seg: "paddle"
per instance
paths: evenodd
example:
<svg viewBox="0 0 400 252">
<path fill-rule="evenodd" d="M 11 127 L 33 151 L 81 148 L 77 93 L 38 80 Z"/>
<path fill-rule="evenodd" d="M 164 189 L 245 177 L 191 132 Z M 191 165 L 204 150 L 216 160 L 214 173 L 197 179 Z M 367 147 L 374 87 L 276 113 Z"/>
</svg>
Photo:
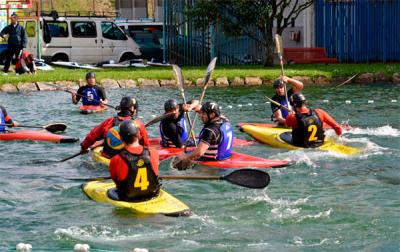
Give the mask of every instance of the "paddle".
<svg viewBox="0 0 400 252">
<path fill-rule="evenodd" d="M 284 76 L 283 59 L 283 45 L 281 36 L 279 34 L 275 34 L 275 42 L 277 54 L 279 55 L 281 70 L 281 76 Z M 284 84 L 284 90 L 285 94 L 286 104 L 289 104 L 287 93 L 287 90 L 286 83 L 282 83 Z"/>
<path fill-rule="evenodd" d="M 14 126 L 10 124 L 0 124 L 0 126 L 15 127 L 33 128 L 37 128 L 44 129 L 52 133 L 65 131 L 65 130 L 67 127 L 67 125 L 63 123 L 52 123 L 54 124 L 49 124 L 44 126 L 40 126 L 24 125 L 20 125 Z"/>
<path fill-rule="evenodd" d="M 167 113 L 160 116 L 156 117 L 150 121 L 146 124 L 145 123 L 145 127 L 147 127 L 153 125 L 153 124 L 158 122 L 170 116 L 173 112 L 169 112 L 171 113 Z M 88 153 L 88 151 L 82 151 L 82 150 L 78 153 L 74 154 L 59 161 L 57 162 L 64 162 L 80 155 Z M 97 147 L 99 145 L 90 148 L 91 150 Z"/>
<path fill-rule="evenodd" d="M 237 185 L 248 188 L 259 189 L 265 188 L 270 182 L 270 177 L 268 173 L 259 170 L 253 169 L 240 169 L 232 172 L 228 174 L 219 176 L 185 176 L 165 175 L 159 176 L 160 179 L 165 180 L 224 180 Z M 100 181 L 104 180 L 111 179 L 111 177 L 99 177 L 95 178 L 69 178 L 70 180 L 79 181 Z"/>
<path fill-rule="evenodd" d="M 199 101 L 199 104 L 202 104 L 208 84 L 209 81 L 211 77 L 212 73 L 215 68 L 217 57 L 215 57 L 209 64 L 207 67 L 206 73 L 205 77 L 203 81 L 203 86 L 204 84 L 202 91 Z M 189 132 L 191 132 L 196 122 L 197 117 L 197 113 L 195 113 L 194 118 L 192 122 L 192 125 Z M 189 139 L 187 139 L 185 143 L 185 152 L 186 150 L 186 149 Z"/>
<path fill-rule="evenodd" d="M 106 106 L 112 108 L 116 110 L 120 110 L 118 109 L 117 108 L 117 107 L 107 104 L 103 103 L 100 102 L 102 101 L 100 101 L 96 99 L 91 98 L 77 93 L 69 90 L 68 89 L 64 89 L 63 91 L 73 94 L 74 94 L 81 97 L 86 98 L 86 99 L 94 101 L 101 103 L 101 105 L 102 106 Z"/>
<path fill-rule="evenodd" d="M 277 102 L 266 96 L 265 96 L 268 100 L 278 106 L 280 107 L 278 108 L 282 108 L 289 112 L 291 112 L 293 111 L 289 108 Z"/>
<path fill-rule="evenodd" d="M 175 76 L 177 80 L 178 87 L 180 91 L 181 95 L 183 99 L 184 104 L 186 104 L 186 100 L 183 86 L 184 80 L 181 68 L 178 66 L 177 65 L 173 65 L 173 69 Z M 190 117 L 188 112 L 185 112 L 185 114 L 189 123 L 190 129 L 191 129 L 190 133 L 194 142 L 194 143 L 197 148 L 196 136 L 195 138 L 194 128 Z"/>
<path fill-rule="evenodd" d="M 334 87 L 336 88 L 344 85 L 348 83 L 355 78 L 358 74 L 356 74 L 354 75 L 342 83 Z"/>
</svg>

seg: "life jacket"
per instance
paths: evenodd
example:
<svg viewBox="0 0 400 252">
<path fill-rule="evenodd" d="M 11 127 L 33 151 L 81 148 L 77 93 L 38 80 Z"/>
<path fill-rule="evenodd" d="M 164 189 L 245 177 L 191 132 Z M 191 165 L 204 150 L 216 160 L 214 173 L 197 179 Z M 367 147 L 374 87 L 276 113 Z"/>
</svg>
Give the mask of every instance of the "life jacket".
<svg viewBox="0 0 400 252">
<path fill-rule="evenodd" d="M 232 127 L 230 123 L 225 119 L 223 119 L 219 122 L 215 122 L 207 126 L 207 128 L 213 131 L 215 136 L 217 136 L 217 143 L 213 145 L 210 145 L 206 152 L 205 152 L 201 158 L 207 160 L 223 160 L 228 158 L 232 156 L 232 148 L 234 135 Z M 200 133 L 200 139 L 205 129 L 204 127 Z"/>
<path fill-rule="evenodd" d="M 5 117 L 1 109 L 0 110 L 0 132 L 5 132 L 6 130 L 5 121 Z"/>
<path fill-rule="evenodd" d="M 118 154 L 126 163 L 129 167 L 128 174 L 124 181 L 117 182 L 116 186 L 119 198 L 125 201 L 141 201 L 152 198 L 158 194 L 160 189 L 160 183 L 158 177 L 152 168 L 150 154 L 149 150 L 145 146 L 141 154 L 136 155 L 129 152 L 125 149 Z"/>
<path fill-rule="evenodd" d="M 98 94 L 97 93 L 95 86 L 92 87 L 86 86 L 83 91 L 82 94 L 82 101 L 83 105 L 99 105 L 100 103 L 100 98 Z"/>
<path fill-rule="evenodd" d="M 165 123 L 164 119 L 163 121 L 161 121 L 159 128 L 160 132 L 161 140 L 160 144 L 164 147 L 177 147 L 173 142 L 170 137 L 166 136 L 166 135 L 163 130 L 163 128 Z M 178 128 L 180 129 L 180 133 L 179 136 L 181 140 L 182 143 L 185 143 L 188 137 L 188 133 L 186 121 L 183 115 L 177 123 Z"/>
<path fill-rule="evenodd" d="M 32 62 L 28 57 L 29 55 L 33 55 L 32 53 L 25 51 L 23 51 L 20 58 L 18 60 L 15 66 L 15 67 L 17 71 L 22 68 L 22 65 L 21 60 L 24 59 L 26 65 L 28 66 L 33 63 Z"/>
<path fill-rule="evenodd" d="M 292 130 L 292 143 L 296 146 L 308 148 L 314 148 L 322 145 L 324 142 L 325 134 L 324 136 L 323 124 L 316 112 L 314 110 L 310 109 L 308 113 L 306 114 L 297 113 L 295 114 L 298 126 L 297 128 Z"/>
</svg>

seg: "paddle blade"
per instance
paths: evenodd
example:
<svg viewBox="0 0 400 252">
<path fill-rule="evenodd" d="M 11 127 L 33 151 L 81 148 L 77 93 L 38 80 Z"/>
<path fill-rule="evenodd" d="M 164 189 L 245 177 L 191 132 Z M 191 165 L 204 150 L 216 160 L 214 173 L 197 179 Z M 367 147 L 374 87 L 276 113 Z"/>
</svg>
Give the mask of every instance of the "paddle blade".
<svg viewBox="0 0 400 252">
<path fill-rule="evenodd" d="M 152 125 L 168 117 L 174 113 L 175 112 L 168 112 L 170 113 L 166 113 L 160 116 L 156 117 L 147 123 L 146 122 L 145 127 L 151 126 Z"/>
<path fill-rule="evenodd" d="M 57 132 L 61 132 L 65 131 L 65 130 L 67 127 L 67 125 L 63 123 L 53 123 L 55 124 L 50 124 L 43 127 L 48 131 L 53 133 Z"/>
<path fill-rule="evenodd" d="M 215 57 L 209 64 L 206 71 L 206 75 L 204 79 L 204 84 L 206 85 L 209 81 L 211 77 L 212 73 L 215 68 L 217 59 L 217 57 Z"/>
<path fill-rule="evenodd" d="M 176 65 L 173 65 L 173 70 L 175 77 L 176 78 L 178 87 L 181 92 L 183 91 L 183 88 L 184 80 L 182 71 L 180 67 Z"/>
<path fill-rule="evenodd" d="M 279 54 L 279 56 L 281 56 L 283 52 L 283 47 L 282 38 L 279 34 L 275 34 L 275 42 L 277 54 Z"/>
<path fill-rule="evenodd" d="M 260 189 L 265 188 L 270 182 L 270 177 L 268 173 L 259 170 L 253 169 L 240 169 L 222 177 L 220 178 L 226 180 L 234 184 L 249 188 Z"/>
</svg>

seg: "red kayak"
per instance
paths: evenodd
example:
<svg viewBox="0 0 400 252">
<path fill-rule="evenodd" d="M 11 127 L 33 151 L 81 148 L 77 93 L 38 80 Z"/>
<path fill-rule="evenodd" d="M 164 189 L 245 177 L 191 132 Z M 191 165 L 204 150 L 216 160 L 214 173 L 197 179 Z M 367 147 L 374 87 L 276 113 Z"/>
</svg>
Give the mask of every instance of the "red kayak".
<svg viewBox="0 0 400 252">
<path fill-rule="evenodd" d="M 98 105 L 81 105 L 79 108 L 81 114 L 89 114 L 94 113 L 106 111 L 107 107 Z"/>
<path fill-rule="evenodd" d="M 43 131 L 23 130 L 19 131 L 2 133 L 0 133 L 0 141 L 30 141 L 28 140 L 35 141 L 45 141 L 59 143 L 73 143 L 79 141 L 79 139 L 77 138 L 61 135 L 59 135 Z"/>
<path fill-rule="evenodd" d="M 244 125 L 251 125 L 260 127 L 273 128 L 284 128 L 286 127 L 280 126 L 276 125 L 278 124 L 270 123 L 258 123 L 248 122 L 250 123 L 245 122 L 243 123 L 238 123 L 237 125 L 239 128 L 243 126 Z M 346 124 L 341 124 L 341 127 L 345 130 L 351 130 L 352 128 L 352 127 Z M 331 128 L 328 124 L 324 123 L 323 124 L 323 128 L 326 129 L 331 129 Z"/>
<path fill-rule="evenodd" d="M 249 140 L 234 138 L 233 145 L 235 147 L 248 146 L 256 143 L 257 142 L 253 140 Z M 160 145 L 161 138 L 150 138 L 149 141 L 151 146 L 156 147 L 158 145 Z"/>
</svg>

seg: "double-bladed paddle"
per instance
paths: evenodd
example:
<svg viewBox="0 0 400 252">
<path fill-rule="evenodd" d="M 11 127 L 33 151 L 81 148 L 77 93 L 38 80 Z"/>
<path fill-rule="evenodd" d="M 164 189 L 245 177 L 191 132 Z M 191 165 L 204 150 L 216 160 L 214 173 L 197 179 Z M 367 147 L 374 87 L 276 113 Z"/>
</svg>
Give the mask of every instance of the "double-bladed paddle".
<svg viewBox="0 0 400 252">
<path fill-rule="evenodd" d="M 279 34 L 275 34 L 275 42 L 276 50 L 280 60 L 281 74 L 281 76 L 284 76 L 283 58 L 283 45 L 282 38 Z M 289 104 L 288 98 L 287 91 L 286 83 L 284 82 L 283 81 L 285 95 L 286 103 L 287 104 Z"/>
<path fill-rule="evenodd" d="M 289 108 L 273 100 L 267 96 L 265 96 L 270 102 L 276 105 L 280 108 L 282 108 L 289 112 L 291 112 L 293 111 Z"/>
<path fill-rule="evenodd" d="M 253 169 L 239 169 L 227 174 L 219 176 L 189 176 L 163 175 L 159 176 L 160 179 L 165 180 L 224 180 L 237 185 L 248 188 L 259 189 L 265 188 L 270 182 L 270 177 L 268 173 L 259 170 Z M 70 180 L 79 181 L 100 181 L 110 179 L 112 178 L 108 176 L 109 177 L 84 178 L 69 178 Z"/>
<path fill-rule="evenodd" d="M 58 132 L 66 131 L 65 130 L 67 127 L 67 125 L 63 123 L 52 123 L 54 124 L 50 124 L 42 126 L 23 125 L 20 125 L 14 126 L 10 124 L 0 124 L 0 126 L 15 127 L 33 128 L 45 129 L 46 130 L 53 133 Z"/>
</svg>

